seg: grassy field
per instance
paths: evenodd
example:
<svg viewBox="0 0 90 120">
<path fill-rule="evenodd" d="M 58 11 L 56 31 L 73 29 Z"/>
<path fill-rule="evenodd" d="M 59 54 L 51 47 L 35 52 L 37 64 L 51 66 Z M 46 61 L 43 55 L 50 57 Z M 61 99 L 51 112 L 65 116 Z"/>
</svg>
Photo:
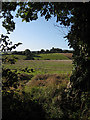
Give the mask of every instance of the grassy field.
<svg viewBox="0 0 90 120">
<path fill-rule="evenodd" d="M 49 74 L 47 73 L 51 74 L 58 73 L 56 74 L 64 73 L 68 74 L 66 73 L 71 73 L 72 69 L 72 60 L 19 60 L 14 64 L 12 64 L 12 65 L 8 63 L 3 65 L 5 68 L 13 69 L 17 69 L 20 73 L 22 71 L 23 73 L 22 69 L 25 69 L 27 67 L 29 69 L 33 69 L 34 73 L 33 71 L 33 74 Z M 31 74 L 31 73 L 26 71 L 27 74 Z"/>
<path fill-rule="evenodd" d="M 39 54 L 35 55 L 34 59 L 37 60 L 68 60 L 72 58 L 72 53 L 50 53 L 46 54 Z M 3 58 L 7 57 L 10 58 L 16 57 L 20 60 L 23 60 L 27 57 L 24 55 L 3 55 Z"/>
<path fill-rule="evenodd" d="M 53 59 L 51 60 L 22 60 L 26 58 L 25 57 L 24 55 L 6 55 L 9 59 L 14 57 L 18 57 L 18 58 L 15 63 L 16 64 L 11 64 L 7 62 L 3 64 L 3 67 L 6 68 L 13 70 L 11 71 L 16 71 L 16 73 L 22 74 L 23 79 L 32 79 L 30 78 L 35 77 L 39 75 L 46 75 L 48 74 L 53 76 L 54 74 L 59 75 L 61 75 L 62 74 L 67 76 L 67 80 L 68 79 L 70 78 L 70 73 L 71 75 L 73 66 L 72 64 L 72 60 L 68 59 L 70 58 L 65 59 L 65 57 L 63 57 L 65 55 L 62 55 L 62 57 L 61 59 L 63 60 L 53 60 L 54 59 L 56 59 L 56 57 L 59 59 L 61 56 L 61 55 L 54 53 L 56 54 L 50 54 L 52 55 L 48 54 L 49 55 L 45 54 L 40 54 L 42 57 L 43 55 L 42 59 L 46 59 L 46 57 L 51 59 Z M 4 55 L 3 57 L 5 57 Z M 31 76 L 28 76 L 29 75 Z M 69 78 L 68 76 L 69 75 Z"/>
<path fill-rule="evenodd" d="M 33 58 L 36 60 L 38 59 L 39 60 L 68 60 L 70 59 L 66 56 L 62 54 L 58 53 L 49 53 L 47 54 L 40 54 L 36 57 Z"/>
<path fill-rule="evenodd" d="M 18 58 L 19 60 L 23 60 L 27 57 L 24 55 L 3 55 L 3 58 L 8 57 L 10 59 L 14 57 Z"/>
<path fill-rule="evenodd" d="M 72 60 L 71 60 L 63 55 L 61 55 L 54 53 L 56 54 L 39 54 L 42 56 L 41 59 L 42 60 L 24 60 L 25 58 L 25 56 L 21 55 L 15 55 L 15 57 L 19 57 L 18 58 L 15 63 L 16 64 L 11 64 L 7 62 L 3 64 L 3 67 L 6 68 L 11 69 L 11 71 L 7 72 L 7 76 L 6 79 L 4 75 L 3 80 L 3 84 L 8 78 L 8 82 L 14 78 L 15 78 L 16 75 L 17 81 L 18 82 L 14 82 L 14 86 L 13 84 L 9 89 L 7 97 L 6 95 L 3 103 L 4 105 L 2 106 L 8 106 L 8 108 L 5 107 L 5 112 L 7 111 L 8 114 L 10 114 L 10 119 L 11 117 L 11 116 L 16 117 L 16 115 L 20 118 L 27 120 L 27 119 L 31 119 L 31 120 L 35 119 L 39 119 L 40 120 L 42 118 L 46 120 L 54 120 L 63 119 L 63 115 L 64 115 L 60 107 L 60 105 L 62 102 L 61 97 L 63 90 L 65 90 L 70 79 L 70 74 L 71 76 L 73 66 L 72 64 Z M 14 97 L 9 97 L 9 95 L 11 96 L 10 90 L 11 91 L 14 90 Z M 9 59 L 13 57 L 12 55 L 7 55 Z M 14 88 L 15 84 L 18 84 L 18 87 Z M 11 73 L 14 75 L 14 76 L 11 76 Z M 50 59 L 51 60 L 46 60 L 46 59 Z M 39 58 L 41 57 L 37 57 L 35 58 Z M 42 114 L 43 115 L 45 116 L 42 117 Z M 9 72 L 10 74 L 8 77 Z M 20 112 L 18 111 L 23 110 Z M 14 99 L 15 96 L 15 101 Z M 19 105 L 17 104 L 20 103 Z M 12 113 L 17 113 L 15 114 Z"/>
<path fill-rule="evenodd" d="M 63 55 L 69 58 L 69 59 L 73 59 L 72 58 L 73 53 L 60 53 L 60 55 Z"/>
</svg>

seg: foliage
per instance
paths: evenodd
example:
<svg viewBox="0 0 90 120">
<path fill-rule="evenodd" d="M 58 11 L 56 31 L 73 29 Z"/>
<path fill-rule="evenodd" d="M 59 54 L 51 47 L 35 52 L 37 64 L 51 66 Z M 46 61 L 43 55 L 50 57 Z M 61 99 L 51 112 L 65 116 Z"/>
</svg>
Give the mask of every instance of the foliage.
<svg viewBox="0 0 90 120">
<path fill-rule="evenodd" d="M 12 45 L 12 42 L 10 41 L 9 37 L 6 35 L 1 34 L 1 38 L 0 38 L 0 52 L 6 52 L 6 51 L 11 51 L 12 49 L 14 49 L 23 43 L 17 43 L 17 44 Z M 12 46 L 11 45 L 12 45 Z"/>
<path fill-rule="evenodd" d="M 28 100 L 28 95 L 26 94 L 19 95 L 17 92 L 9 91 L 11 92 L 5 92 L 5 95 L 3 92 L 3 101 L 2 106 L 3 104 L 2 112 L 3 110 L 2 119 L 3 120 L 8 120 L 6 119 L 13 120 L 11 119 L 16 120 L 24 120 L 33 119 L 37 120 L 37 119 L 41 120 L 43 118 L 45 120 L 45 113 L 42 108 L 42 106 L 38 104 L 39 103 L 33 101 L 29 99 Z"/>
<path fill-rule="evenodd" d="M 2 120 L 11 119 L 17 120 L 22 119 L 26 120 L 31 119 L 35 119 L 39 118 L 41 120 L 42 118 L 46 120 L 53 119 L 57 119 L 61 117 L 63 113 L 62 114 L 62 110 L 59 107 L 58 103 L 60 102 L 59 99 L 60 93 L 66 86 L 68 81 L 67 79 L 67 75 L 63 76 L 65 75 L 60 76 L 58 75 L 51 75 L 35 76 L 37 77 L 32 79 L 36 79 L 36 82 L 38 82 L 38 78 L 42 77 L 43 81 L 46 80 L 47 84 L 46 85 L 44 85 L 48 87 L 44 87 L 40 88 L 41 85 L 39 85 L 39 89 L 37 84 L 29 84 L 30 81 L 24 82 L 25 80 L 29 80 L 33 77 L 23 74 L 17 74 L 14 70 L 13 72 L 9 69 L 4 69 L 3 72 L 3 98 L 3 107 L 2 109 L 3 113 Z M 26 91 L 28 88 L 28 92 L 27 90 L 25 94 L 24 88 L 19 88 L 22 83 L 22 80 L 24 84 Z M 31 83 L 33 83 L 33 80 L 31 80 Z M 55 79 L 52 78 L 56 77 Z M 51 81 L 49 80 L 52 79 Z M 40 82 L 42 83 L 41 80 Z M 57 81 L 56 79 L 57 78 Z M 16 84 L 17 83 L 19 84 Z"/>
<path fill-rule="evenodd" d="M 57 53 L 62 52 L 62 49 L 52 47 L 52 49 L 50 49 L 50 52 L 53 53 Z"/>
<path fill-rule="evenodd" d="M 4 69 L 3 67 L 2 74 L 3 78 L 2 85 L 3 83 L 2 89 L 5 90 L 8 88 L 9 90 L 10 87 L 14 87 L 17 88 L 18 84 L 18 78 L 16 73 L 11 71 L 10 69 Z"/>
<path fill-rule="evenodd" d="M 27 57 L 24 55 L 19 55 L 15 54 L 14 56 L 13 54 L 11 55 L 12 54 L 4 55 L 6 54 L 2 55 L 2 57 L 3 61 L 6 57 L 9 59 L 13 59 L 14 58 L 18 60 L 16 61 L 21 60 L 23 60 Z"/>
<path fill-rule="evenodd" d="M 62 93 L 62 89 L 63 91 L 66 87 L 68 85 L 66 84 L 70 81 L 66 79 L 67 75 L 61 75 L 53 74 L 55 75 L 46 74 L 44 75 L 39 75 L 35 76 L 32 80 L 27 83 L 25 87 L 25 92 L 28 93 L 29 93 L 30 100 L 31 99 L 35 101 L 39 101 L 37 102 L 42 105 L 42 107 L 46 114 L 45 115 L 47 119 L 48 120 L 57 120 L 62 118 L 63 114 L 63 113 L 59 105 L 60 105 L 61 100 L 61 96 L 60 94 Z"/>
<path fill-rule="evenodd" d="M 40 12 L 41 16 L 44 16 L 46 20 L 49 20 L 52 16 L 57 17 L 57 22 L 58 22 L 62 25 L 67 26 L 71 26 L 70 30 L 67 36 L 64 36 L 68 39 L 69 45 L 71 48 L 72 46 L 74 50 L 73 54 L 75 69 L 73 72 L 73 74 L 70 79 L 72 88 L 68 90 L 69 94 L 64 94 L 65 96 L 63 97 L 62 95 L 62 98 L 66 98 L 60 103 L 63 103 L 63 108 L 61 109 L 65 110 L 63 118 L 67 119 L 82 120 L 83 118 L 86 119 L 90 119 L 87 117 L 85 118 L 86 112 L 84 116 L 84 113 L 84 109 L 87 110 L 88 108 L 87 96 L 85 99 L 85 107 L 80 110 L 80 106 L 81 106 L 83 101 L 82 99 L 83 93 L 85 97 L 85 92 L 87 92 L 87 94 L 90 90 L 90 81 L 89 77 L 90 71 L 90 44 L 89 40 L 90 36 L 89 31 L 90 31 L 90 27 L 89 23 L 90 19 L 89 15 L 90 13 L 90 2 L 88 3 L 66 3 L 44 2 L 37 3 L 31 2 L 33 3 L 27 2 L 15 2 L 15 4 L 9 2 L 7 3 L 4 2 L 2 5 L 2 16 L 4 17 L 3 26 L 6 28 L 7 32 L 12 31 L 15 29 L 15 24 L 12 19 L 13 19 L 13 17 L 11 13 L 11 11 L 15 11 L 15 10 L 18 5 L 17 17 L 21 17 L 22 19 L 22 21 L 30 22 L 30 21 L 38 19 L 38 12 Z M 4 35 L 4 37 L 5 42 L 1 37 L 0 43 L 1 41 L 4 42 L 6 45 L 3 47 L 7 46 L 6 37 Z M 69 97 L 66 96 L 69 95 Z"/>
<path fill-rule="evenodd" d="M 21 83 L 22 79 L 23 78 L 26 76 L 24 74 L 22 77 L 14 71 L 13 72 L 9 69 L 3 69 L 2 75 L 3 79 L 2 84 L 3 84 L 2 89 L 3 93 L 2 91 L 2 102 L 3 100 L 2 104 L 3 108 L 2 106 L 2 120 L 8 120 L 6 119 L 13 120 L 11 119 L 15 120 L 19 120 L 23 119 L 24 120 L 33 119 L 37 119 L 37 118 L 41 120 L 41 118 L 45 119 L 44 114 L 45 116 L 44 110 L 43 112 L 42 106 L 35 102 L 29 99 L 28 100 L 28 95 L 20 89 L 19 91 L 19 87 Z M 29 78 L 29 80 L 33 77 L 31 76 L 27 77 L 29 76 L 27 75 L 25 79 Z M 21 95 L 20 93 L 21 91 Z"/>
<path fill-rule="evenodd" d="M 15 64 L 15 63 L 18 58 L 17 57 L 7 58 L 9 57 L 6 57 L 2 58 L 2 63 L 6 64 L 5 63 Z"/>
<path fill-rule="evenodd" d="M 10 54 L 20 55 L 24 55 L 24 51 L 14 51 Z"/>
<path fill-rule="evenodd" d="M 33 59 L 34 55 L 34 53 L 33 55 L 29 49 L 27 49 L 24 51 L 25 57 L 26 55 L 26 60 L 34 60 L 34 57 Z"/>
<path fill-rule="evenodd" d="M 31 54 L 31 51 L 28 49 L 27 48 L 24 52 L 25 55 Z"/>
<path fill-rule="evenodd" d="M 69 50 L 63 50 L 59 48 L 54 48 L 53 46 L 50 50 L 46 49 L 47 50 L 42 49 L 39 51 L 33 51 L 33 53 L 39 54 L 44 53 L 42 54 L 49 53 L 72 53 L 74 51 L 72 50 L 73 51 Z"/>
<path fill-rule="evenodd" d="M 66 120 L 64 119 L 71 120 L 88 120 L 90 119 L 89 115 L 90 117 L 90 110 L 89 106 L 90 102 L 90 93 L 88 92 L 83 92 L 79 90 L 78 90 L 74 92 L 73 90 L 73 93 L 69 91 L 65 92 L 66 91 L 63 91 L 61 97 L 62 95 L 61 100 L 62 98 L 60 105 L 61 108 L 63 112 L 63 116 L 64 114 L 63 119 Z"/>
<path fill-rule="evenodd" d="M 86 76 L 87 76 L 90 67 L 89 64 L 89 55 L 90 51 L 89 46 L 90 46 L 89 41 L 89 36 L 88 32 L 90 28 L 89 27 L 89 17 L 88 17 L 90 9 L 89 5 L 90 5 L 89 3 L 57 3 L 45 2 L 47 3 L 42 2 L 38 3 L 23 2 L 16 2 L 14 6 L 13 3 L 3 3 L 2 6 L 2 14 L 4 18 L 4 22 L 3 25 L 7 30 L 8 31 L 13 31 L 15 27 L 15 25 L 11 21 L 13 18 L 12 14 L 11 16 L 11 11 L 15 11 L 16 7 L 17 6 L 18 6 L 17 15 L 15 16 L 23 18 L 22 19 L 22 21 L 30 22 L 30 21 L 38 19 L 38 12 L 40 12 L 41 16 L 45 16 L 45 19 L 48 20 L 53 16 L 56 16 L 57 18 L 57 22 L 65 26 L 70 26 L 71 24 L 71 28 L 67 36 L 64 36 L 68 39 L 70 47 L 73 47 L 74 51 L 74 61 L 76 72 L 78 68 L 79 71 L 83 71 L 79 74 L 83 74 L 86 73 L 85 77 Z M 89 78 L 84 78 L 86 79 L 82 80 L 82 83 L 84 87 L 83 89 L 89 89 L 88 85 L 89 87 L 90 85 Z M 77 87 L 80 88 L 81 85 L 79 83 Z M 77 77 L 75 81 L 79 82 L 78 81 L 79 77 L 78 79 Z M 74 81 L 74 79 L 72 79 L 73 84 L 75 84 Z M 86 84 L 83 82 L 87 79 Z M 84 63 L 84 67 L 83 65 Z"/>
</svg>

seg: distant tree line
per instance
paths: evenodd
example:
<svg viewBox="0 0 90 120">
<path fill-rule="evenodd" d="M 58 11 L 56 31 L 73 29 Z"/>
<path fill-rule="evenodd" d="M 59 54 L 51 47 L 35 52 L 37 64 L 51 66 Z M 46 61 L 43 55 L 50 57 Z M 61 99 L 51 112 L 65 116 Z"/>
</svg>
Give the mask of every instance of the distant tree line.
<svg viewBox="0 0 90 120">
<path fill-rule="evenodd" d="M 50 50 L 46 49 L 47 50 L 42 49 L 39 51 L 31 51 L 28 49 L 27 49 L 24 51 L 13 51 L 12 54 L 25 55 L 31 55 L 32 56 L 34 54 L 39 54 L 43 53 L 41 54 L 48 53 L 73 53 L 73 50 L 63 50 L 59 48 L 55 48 L 53 46 Z"/>
<path fill-rule="evenodd" d="M 63 50 L 59 48 L 55 48 L 53 46 L 50 50 L 46 49 L 47 50 L 41 49 L 41 51 L 37 51 L 37 53 L 72 53 L 74 51 L 72 50 Z"/>
</svg>

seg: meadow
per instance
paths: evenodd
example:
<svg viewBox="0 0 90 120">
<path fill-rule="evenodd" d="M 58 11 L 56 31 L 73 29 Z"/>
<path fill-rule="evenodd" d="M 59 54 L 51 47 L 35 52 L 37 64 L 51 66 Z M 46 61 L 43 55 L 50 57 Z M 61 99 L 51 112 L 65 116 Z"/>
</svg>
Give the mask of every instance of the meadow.
<svg viewBox="0 0 90 120">
<path fill-rule="evenodd" d="M 37 55 L 38 56 L 33 58 L 36 60 L 69 60 L 68 56 L 64 55 L 60 53 L 50 53 L 46 54 L 41 54 Z"/>
<path fill-rule="evenodd" d="M 4 112 L 4 116 L 8 114 L 9 118 L 11 118 L 15 120 L 19 118 L 20 119 L 28 120 L 29 119 L 36 119 L 42 120 L 40 119 L 47 120 L 55 120 L 62 119 L 64 118 L 64 114 L 61 108 L 62 104 L 62 94 L 65 89 L 66 89 L 69 82 L 72 71 L 73 66 L 72 64 L 72 60 L 65 56 L 66 57 L 59 58 L 62 56 L 58 54 L 48 54 L 49 55 L 44 54 L 42 55 L 41 53 L 41 55 L 43 59 L 41 60 L 25 60 L 25 56 L 21 55 L 7 55 L 9 59 L 10 58 L 17 57 L 15 64 L 11 64 L 8 62 L 7 62 L 2 65 L 5 70 L 4 74 L 5 74 L 6 77 L 3 77 L 3 83 L 4 85 L 8 85 L 11 84 L 10 81 L 11 80 L 13 84 L 8 88 L 7 94 L 3 100 L 3 106 L 7 106 L 8 105 L 7 109 L 5 108 L 4 107 L 5 114 Z M 46 58 L 49 59 L 51 60 L 46 60 Z M 21 111 L 19 115 L 19 113 L 20 109 Z M 6 93 L 6 88 L 4 88 L 5 90 Z M 9 82 L 8 83 L 8 84 L 5 83 Z M 5 57 L 4 55 L 3 58 Z M 57 60 L 55 59 L 58 58 Z M 14 90 L 14 95 L 13 93 Z"/>
<path fill-rule="evenodd" d="M 48 74 L 48 73 L 52 74 L 57 73 L 57 74 L 64 73 L 68 74 L 66 73 L 71 73 L 72 69 L 72 61 L 70 60 L 18 60 L 16 63 L 11 65 L 10 63 L 9 63 L 2 65 L 6 68 L 13 69 L 11 70 L 17 69 L 19 73 L 22 69 L 28 68 L 26 69 L 33 69 L 33 74 Z M 26 71 L 27 74 L 29 74 L 31 73 Z M 23 71 L 22 72 L 23 74 Z"/>
<path fill-rule="evenodd" d="M 25 60 L 26 56 L 24 55 L 3 55 L 3 59 L 4 58 L 6 57 L 10 59 L 15 58 L 15 64 L 10 64 L 12 63 L 7 62 L 4 64 L 2 65 L 6 68 L 13 69 L 11 70 L 17 69 L 19 73 L 20 72 L 24 70 L 21 69 L 33 69 L 34 71 L 33 75 L 34 74 L 49 74 L 47 73 L 51 74 L 58 73 L 56 74 L 65 73 L 71 73 L 73 65 L 72 64 L 72 60 L 70 59 L 72 55 L 72 53 L 50 53 L 46 54 L 40 54 L 34 55 L 34 60 Z M 28 73 L 26 74 L 30 74 L 30 72 L 25 71 Z"/>
<path fill-rule="evenodd" d="M 72 59 L 72 53 L 47 53 L 49 54 L 43 53 L 45 54 L 35 54 L 34 57 L 35 60 L 68 60 Z M 25 60 L 26 56 L 24 55 L 15 55 L 11 54 L 13 55 L 9 54 L 7 55 L 3 55 L 3 58 L 7 57 L 11 58 L 15 57 L 19 59 L 20 60 Z"/>
</svg>

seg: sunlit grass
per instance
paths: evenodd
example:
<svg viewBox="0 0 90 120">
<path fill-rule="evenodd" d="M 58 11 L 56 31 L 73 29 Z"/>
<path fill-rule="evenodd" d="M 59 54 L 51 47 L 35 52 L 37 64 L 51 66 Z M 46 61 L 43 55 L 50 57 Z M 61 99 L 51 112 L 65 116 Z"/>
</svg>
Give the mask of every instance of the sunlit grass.
<svg viewBox="0 0 90 120">
<path fill-rule="evenodd" d="M 58 53 L 50 53 L 46 54 L 39 54 L 38 57 L 34 57 L 34 59 L 35 59 L 38 60 L 36 59 L 43 60 L 68 60 L 70 59 L 66 56 L 62 54 Z"/>
<path fill-rule="evenodd" d="M 6 68 L 13 69 L 18 69 L 16 70 L 20 71 L 20 69 L 24 69 L 26 67 L 30 68 L 31 70 L 31 68 L 34 69 L 33 75 L 34 73 L 39 74 L 37 73 L 44 74 L 48 74 L 48 73 L 52 74 L 57 73 L 57 74 L 64 73 L 68 74 L 66 73 L 71 73 L 73 65 L 72 66 L 72 61 L 70 60 L 63 61 L 62 59 L 62 61 L 56 60 L 19 60 L 14 64 L 12 64 L 12 65 L 8 63 L 9 64 L 6 64 L 2 65 Z"/>
</svg>

